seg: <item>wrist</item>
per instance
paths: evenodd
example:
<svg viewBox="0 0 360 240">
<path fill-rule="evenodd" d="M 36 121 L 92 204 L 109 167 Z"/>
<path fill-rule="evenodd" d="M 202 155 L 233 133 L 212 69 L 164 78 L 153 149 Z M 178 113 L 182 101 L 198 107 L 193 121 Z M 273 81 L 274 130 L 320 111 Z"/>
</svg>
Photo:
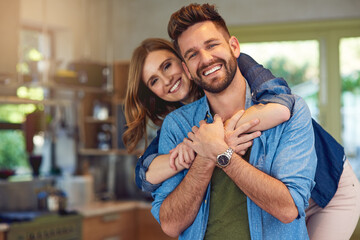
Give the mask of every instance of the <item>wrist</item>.
<svg viewBox="0 0 360 240">
<path fill-rule="evenodd" d="M 227 150 L 217 156 L 217 166 L 221 168 L 225 168 L 226 167 L 230 164 L 232 156 L 234 152 L 234 151 L 230 146 Z"/>
<path fill-rule="evenodd" d="M 224 142 L 225 143 L 218 144 L 216 148 L 214 148 L 213 155 L 212 159 L 216 162 L 214 163 L 217 163 L 217 159 L 218 155 L 223 153 L 231 146 L 229 146 Z"/>
</svg>

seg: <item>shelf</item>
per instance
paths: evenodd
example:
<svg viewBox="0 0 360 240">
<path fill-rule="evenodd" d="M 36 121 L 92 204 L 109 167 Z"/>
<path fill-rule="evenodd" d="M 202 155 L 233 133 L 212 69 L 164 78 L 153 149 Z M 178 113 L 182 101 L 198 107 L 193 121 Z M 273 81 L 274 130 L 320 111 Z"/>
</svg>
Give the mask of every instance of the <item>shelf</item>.
<svg viewBox="0 0 360 240">
<path fill-rule="evenodd" d="M 87 116 L 86 118 L 85 116 L 85 122 L 90 123 L 111 123 L 111 124 L 115 123 L 115 119 L 114 117 L 110 117 L 106 119 L 103 120 L 92 117 L 91 116 Z"/>
<path fill-rule="evenodd" d="M 86 84 L 82 85 L 78 84 L 71 84 L 57 83 L 50 81 L 48 82 L 26 82 L 10 84 L 6 86 L 0 86 L 2 87 L 12 89 L 16 89 L 22 86 L 29 87 L 38 87 L 49 88 L 58 90 L 79 91 L 95 93 L 112 93 L 112 91 L 104 88 L 91 86 L 87 86 Z"/>
<path fill-rule="evenodd" d="M 2 96 L 1 98 L 0 96 L 0 104 L 35 104 L 54 105 L 69 105 L 73 104 L 73 102 L 69 100 L 59 100 L 61 99 L 53 100 L 37 100 L 27 99 L 10 96 L 6 97 Z"/>
<path fill-rule="evenodd" d="M 21 124 L 14 123 L 0 122 L 0 130 L 21 130 L 23 129 L 23 125 Z"/>
<path fill-rule="evenodd" d="M 136 151 L 137 152 L 129 154 L 126 149 L 114 149 L 106 150 L 96 149 L 92 149 L 86 148 L 88 149 L 81 149 L 79 150 L 79 154 L 85 156 L 98 156 L 115 155 L 137 155 L 140 153 Z"/>
</svg>

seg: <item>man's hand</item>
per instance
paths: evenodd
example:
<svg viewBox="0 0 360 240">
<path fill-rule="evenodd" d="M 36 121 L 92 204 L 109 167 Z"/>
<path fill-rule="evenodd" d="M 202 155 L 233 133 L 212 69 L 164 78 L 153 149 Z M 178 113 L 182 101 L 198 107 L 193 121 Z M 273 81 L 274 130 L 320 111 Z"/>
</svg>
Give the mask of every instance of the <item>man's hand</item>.
<svg viewBox="0 0 360 240">
<path fill-rule="evenodd" d="M 225 135 L 224 126 L 221 117 L 218 115 L 214 115 L 214 122 L 208 125 L 204 120 L 200 121 L 200 127 L 193 126 L 192 131 L 188 133 L 188 139 L 184 139 L 184 143 L 188 146 L 192 148 L 198 155 L 211 159 L 215 164 L 216 158 L 218 154 L 224 152 L 228 147 L 224 140 L 224 133 Z"/>
<path fill-rule="evenodd" d="M 177 170 L 177 166 L 183 169 L 185 168 L 188 169 L 191 165 L 194 160 L 196 155 L 194 151 L 188 146 L 184 143 L 181 143 L 174 148 L 175 149 L 170 150 L 170 167 L 176 171 Z"/>
<path fill-rule="evenodd" d="M 237 124 L 244 113 L 244 110 L 240 110 L 229 119 L 225 123 L 225 141 L 229 147 L 231 147 L 236 153 L 240 155 L 244 155 L 249 147 L 251 146 L 253 142 L 252 140 L 260 136 L 262 132 L 256 131 L 252 133 L 245 133 L 250 129 L 259 124 L 259 119 L 254 119 L 241 125 Z"/>
</svg>

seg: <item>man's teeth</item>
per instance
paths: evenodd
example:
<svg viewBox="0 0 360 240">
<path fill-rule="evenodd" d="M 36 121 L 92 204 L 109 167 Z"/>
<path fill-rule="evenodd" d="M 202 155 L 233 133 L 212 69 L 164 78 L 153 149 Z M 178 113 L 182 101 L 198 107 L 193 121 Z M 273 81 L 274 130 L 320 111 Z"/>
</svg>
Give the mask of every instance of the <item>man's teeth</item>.
<svg viewBox="0 0 360 240">
<path fill-rule="evenodd" d="M 178 86 L 179 86 L 180 82 L 180 80 L 176 82 L 174 86 L 170 89 L 170 93 L 171 92 L 175 91 Z"/>
<path fill-rule="evenodd" d="M 206 76 L 220 69 L 220 66 L 217 66 L 205 72 L 204 75 Z"/>
</svg>

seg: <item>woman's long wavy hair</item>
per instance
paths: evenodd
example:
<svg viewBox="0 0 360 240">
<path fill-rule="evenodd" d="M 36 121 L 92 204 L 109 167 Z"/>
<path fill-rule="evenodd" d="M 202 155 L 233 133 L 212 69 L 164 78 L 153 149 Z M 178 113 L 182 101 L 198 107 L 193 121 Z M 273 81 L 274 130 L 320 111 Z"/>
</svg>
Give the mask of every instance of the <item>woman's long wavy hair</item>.
<svg viewBox="0 0 360 240">
<path fill-rule="evenodd" d="M 144 40 L 134 51 L 130 63 L 128 82 L 125 100 L 125 116 L 127 124 L 127 129 L 123 135 L 123 140 L 128 152 L 132 152 L 135 150 L 138 143 L 145 136 L 145 146 L 147 146 L 147 140 L 146 129 L 148 118 L 156 125 L 160 127 L 165 116 L 172 111 L 178 108 L 182 105 L 180 102 L 170 102 L 163 100 L 154 94 L 144 83 L 142 79 L 142 75 L 145 61 L 149 53 L 160 50 L 167 50 L 173 53 L 180 59 L 180 57 L 173 47 L 172 43 L 164 39 L 156 38 L 150 38 Z M 190 94 L 193 98 L 195 100 L 201 97 L 203 93 L 201 89 L 191 81 Z"/>
</svg>

